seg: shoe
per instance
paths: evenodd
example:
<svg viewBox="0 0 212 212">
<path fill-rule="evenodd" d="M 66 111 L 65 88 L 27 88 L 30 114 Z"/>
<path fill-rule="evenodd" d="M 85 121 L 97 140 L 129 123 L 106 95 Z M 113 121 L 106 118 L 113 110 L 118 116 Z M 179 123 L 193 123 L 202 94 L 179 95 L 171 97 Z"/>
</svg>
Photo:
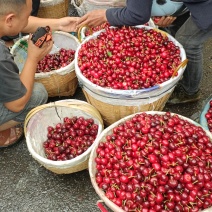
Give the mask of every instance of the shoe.
<svg viewBox="0 0 212 212">
<path fill-rule="evenodd" d="M 9 147 L 17 143 L 22 139 L 24 135 L 24 131 L 22 126 L 17 125 L 17 126 L 10 128 L 6 130 L 0 132 L 0 148 L 4 148 Z"/>
<path fill-rule="evenodd" d="M 167 102 L 168 105 L 182 104 L 194 102 L 198 101 L 200 98 L 200 90 L 196 93 L 192 95 L 188 95 L 185 91 L 181 86 L 177 86 L 174 90 Z"/>
</svg>

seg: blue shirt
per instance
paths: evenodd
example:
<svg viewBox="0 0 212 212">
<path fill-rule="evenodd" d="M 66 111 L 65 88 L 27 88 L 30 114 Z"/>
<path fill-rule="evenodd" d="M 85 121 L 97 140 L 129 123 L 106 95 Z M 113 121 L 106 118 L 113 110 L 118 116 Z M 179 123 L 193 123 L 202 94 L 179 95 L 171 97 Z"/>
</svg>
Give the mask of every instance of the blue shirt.
<svg viewBox="0 0 212 212">
<path fill-rule="evenodd" d="M 151 16 L 151 12 L 152 4 L 153 0 L 127 0 L 127 6 L 123 8 L 113 8 L 107 9 L 106 14 L 107 19 L 110 24 L 110 25 L 115 26 L 123 26 L 121 25 L 131 26 L 144 24 L 148 22 Z M 184 3 L 190 11 L 192 17 L 194 21 L 200 29 L 205 30 L 211 26 L 212 24 L 212 0 L 179 0 Z"/>
</svg>

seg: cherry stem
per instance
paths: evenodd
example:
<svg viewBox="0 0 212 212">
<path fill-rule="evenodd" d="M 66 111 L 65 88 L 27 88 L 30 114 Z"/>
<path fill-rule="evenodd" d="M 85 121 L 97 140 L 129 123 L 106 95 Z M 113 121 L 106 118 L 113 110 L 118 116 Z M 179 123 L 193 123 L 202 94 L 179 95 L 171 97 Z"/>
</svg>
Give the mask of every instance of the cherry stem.
<svg viewBox="0 0 212 212">
<path fill-rule="evenodd" d="M 204 202 L 197 196 L 196 198 L 202 203 Z"/>
<path fill-rule="evenodd" d="M 154 196 L 152 197 L 156 197 L 156 196 L 153 192 L 149 192 Z"/>
<path fill-rule="evenodd" d="M 195 184 L 199 181 L 197 180 L 192 183 Z"/>
</svg>

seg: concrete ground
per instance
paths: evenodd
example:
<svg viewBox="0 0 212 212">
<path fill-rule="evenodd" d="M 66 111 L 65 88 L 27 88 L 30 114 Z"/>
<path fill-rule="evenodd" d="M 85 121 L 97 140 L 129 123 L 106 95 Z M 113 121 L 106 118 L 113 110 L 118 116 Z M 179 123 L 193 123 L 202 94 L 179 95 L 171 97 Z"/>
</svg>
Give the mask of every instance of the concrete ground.
<svg viewBox="0 0 212 212">
<path fill-rule="evenodd" d="M 96 202 L 100 199 L 91 184 L 88 170 L 86 170 L 76 173 L 64 175 L 58 175 L 49 171 L 32 158 L 27 148 L 25 140 L 24 138 L 21 142 L 12 147 L 0 150 L 0 212 L 98 212 L 99 210 L 96 205 Z M 205 43 L 204 52 L 204 74 L 201 86 L 201 98 L 199 102 L 185 105 L 165 106 L 164 111 L 174 112 L 189 117 L 193 114 L 201 110 L 203 102 L 208 96 L 212 94 L 212 39 Z M 80 88 L 78 88 L 75 95 L 69 98 L 84 100 L 86 100 Z M 60 100 L 65 98 L 56 98 Z"/>
</svg>

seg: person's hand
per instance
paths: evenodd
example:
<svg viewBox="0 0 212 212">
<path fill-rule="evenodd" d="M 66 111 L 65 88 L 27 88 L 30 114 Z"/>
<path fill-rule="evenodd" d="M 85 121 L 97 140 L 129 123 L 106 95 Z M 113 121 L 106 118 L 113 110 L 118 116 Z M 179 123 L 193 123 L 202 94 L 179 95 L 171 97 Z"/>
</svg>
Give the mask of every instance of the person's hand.
<svg viewBox="0 0 212 212">
<path fill-rule="evenodd" d="M 69 32 L 76 32 L 77 30 L 77 25 L 79 18 L 80 17 L 66 17 L 58 19 L 59 23 L 59 29 L 60 31 Z"/>
<path fill-rule="evenodd" d="M 106 10 L 104 9 L 100 10 L 94 10 L 90 12 L 89 12 L 80 18 L 78 22 L 77 29 L 79 29 L 81 27 L 86 26 L 91 27 L 95 27 L 100 25 L 106 22 L 107 22 L 106 14 Z"/>
<path fill-rule="evenodd" d="M 153 20 L 156 25 L 163 28 L 166 27 L 170 26 L 174 21 L 176 18 L 177 17 L 169 16 L 163 16 L 161 17 L 153 17 Z"/>
<path fill-rule="evenodd" d="M 45 41 L 42 46 L 43 47 L 38 47 L 33 43 L 31 39 L 32 35 L 30 35 L 28 41 L 28 45 L 27 56 L 29 60 L 30 58 L 30 61 L 35 61 L 33 62 L 37 63 L 45 57 L 51 50 L 53 45 L 53 41 L 52 40 L 48 41 Z"/>
</svg>

